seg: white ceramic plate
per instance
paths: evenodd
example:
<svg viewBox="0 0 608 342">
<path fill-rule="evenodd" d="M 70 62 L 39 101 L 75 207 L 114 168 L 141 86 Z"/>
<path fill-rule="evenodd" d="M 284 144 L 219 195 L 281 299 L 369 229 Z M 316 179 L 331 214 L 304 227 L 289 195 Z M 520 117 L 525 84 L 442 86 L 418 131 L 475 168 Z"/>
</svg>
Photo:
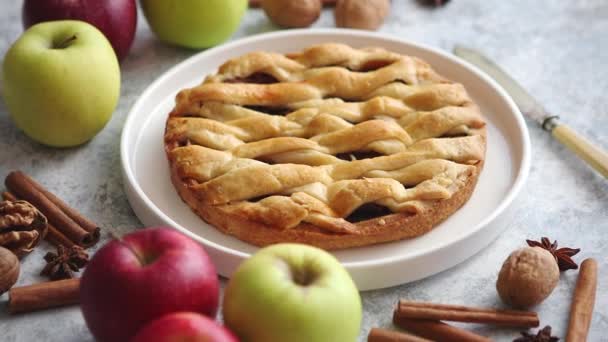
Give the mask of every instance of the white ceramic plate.
<svg viewBox="0 0 608 342">
<path fill-rule="evenodd" d="M 178 90 L 198 84 L 226 60 L 254 50 L 264 50 L 281 52 L 298 51 L 311 45 L 326 42 L 342 42 L 355 47 L 378 46 L 400 53 L 421 57 L 428 62 L 442 75 L 464 84 L 473 98 L 480 106 L 487 120 L 488 137 L 487 160 L 472 197 L 460 210 L 430 232 L 418 238 L 372 246 L 333 252 L 350 273 L 361 291 L 396 285 L 426 277 L 454 266 L 477 252 L 491 242 L 504 228 L 497 221 L 521 189 L 529 170 L 530 151 L 528 134 L 522 116 L 509 96 L 491 79 L 470 65 L 440 50 L 400 39 L 352 30 L 290 30 L 250 37 L 202 52 L 175 66 L 147 88 L 132 108 L 122 132 L 121 153 L 125 190 L 136 215 L 146 225 L 169 225 L 202 243 L 212 258 L 220 274 L 229 277 L 239 263 L 258 249 L 231 236 L 224 235 L 200 219 L 181 200 L 171 184 L 168 165 L 163 148 L 163 134 L 167 115 L 174 104 L 174 97 Z"/>
</svg>

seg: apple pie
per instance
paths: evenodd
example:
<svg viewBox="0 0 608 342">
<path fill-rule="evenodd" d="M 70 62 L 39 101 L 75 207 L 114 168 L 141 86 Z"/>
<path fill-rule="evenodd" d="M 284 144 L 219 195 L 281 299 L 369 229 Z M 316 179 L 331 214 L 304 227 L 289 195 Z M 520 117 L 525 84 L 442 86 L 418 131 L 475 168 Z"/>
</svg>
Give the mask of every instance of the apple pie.
<svg viewBox="0 0 608 342">
<path fill-rule="evenodd" d="M 201 84 L 178 92 L 175 106 L 167 118 L 164 144 L 171 171 L 172 181 L 180 196 L 201 218 L 221 231 L 258 246 L 284 242 L 306 243 L 330 250 L 362 246 L 415 237 L 429 231 L 461 207 L 471 196 L 484 162 L 486 146 L 484 118 L 461 84 L 455 83 L 438 74 L 423 60 L 377 48 L 357 48 L 331 43 L 312 46 L 298 53 L 253 52 L 227 61 Z"/>
</svg>

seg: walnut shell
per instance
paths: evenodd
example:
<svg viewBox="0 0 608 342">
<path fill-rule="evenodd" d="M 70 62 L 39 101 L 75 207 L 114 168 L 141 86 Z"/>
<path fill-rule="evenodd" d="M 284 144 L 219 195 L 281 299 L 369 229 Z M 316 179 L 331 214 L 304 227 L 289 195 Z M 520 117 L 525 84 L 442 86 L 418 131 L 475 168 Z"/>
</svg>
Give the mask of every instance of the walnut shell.
<svg viewBox="0 0 608 342">
<path fill-rule="evenodd" d="M 45 216 L 27 201 L 12 201 L 0 201 L 0 246 L 8 249 L 20 258 L 25 255 L 31 252 L 45 236 L 47 232 L 47 220 Z"/>
<path fill-rule="evenodd" d="M 527 308 L 539 304 L 550 295 L 557 285 L 559 278 L 559 269 L 556 261 L 552 254 L 546 250 L 538 247 L 525 247 L 512 252 L 503 264 L 498 276 L 496 287 L 502 301 L 509 305 L 519 308 Z"/>
<path fill-rule="evenodd" d="M 376 30 L 382 25 L 389 12 L 391 4 L 389 0 L 338 0 L 336 4 L 334 15 L 335 17 L 336 26 L 350 28 L 372 30 Z"/>
<path fill-rule="evenodd" d="M 16 282 L 18 278 L 20 271 L 20 265 L 17 256 L 7 249 L 0 246 L 0 295 L 10 289 Z"/>
<path fill-rule="evenodd" d="M 321 0 L 262 0 L 261 6 L 271 21 L 280 26 L 287 27 L 308 27 L 317 20 L 320 15 L 322 7 L 322 3 Z"/>
</svg>

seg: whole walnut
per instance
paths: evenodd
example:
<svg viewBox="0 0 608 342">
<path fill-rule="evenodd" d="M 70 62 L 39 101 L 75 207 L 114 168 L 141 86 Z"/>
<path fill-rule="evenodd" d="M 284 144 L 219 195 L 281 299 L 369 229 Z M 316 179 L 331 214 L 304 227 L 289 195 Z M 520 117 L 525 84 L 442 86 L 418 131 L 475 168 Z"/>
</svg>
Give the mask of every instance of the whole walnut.
<svg viewBox="0 0 608 342">
<path fill-rule="evenodd" d="M 17 256 L 6 248 L 0 247 L 0 295 L 11 288 L 16 282 L 18 278 L 20 271 L 20 265 Z"/>
<path fill-rule="evenodd" d="M 322 5 L 322 0 L 261 0 L 261 6 L 271 21 L 280 26 L 293 28 L 298 27 L 308 27 L 317 20 L 321 13 Z"/>
<path fill-rule="evenodd" d="M 560 272 L 556 261 L 552 254 L 546 250 L 538 247 L 525 247 L 512 252 L 503 264 L 498 276 L 496 287 L 500 297 L 506 304 L 519 308 L 528 308 L 540 303 L 549 296 L 556 286 L 558 282 Z"/>
<path fill-rule="evenodd" d="M 389 12 L 391 4 L 389 0 L 338 0 L 336 4 L 334 15 L 335 17 L 336 26 L 340 27 L 371 30 L 376 30 L 382 25 Z"/>
</svg>

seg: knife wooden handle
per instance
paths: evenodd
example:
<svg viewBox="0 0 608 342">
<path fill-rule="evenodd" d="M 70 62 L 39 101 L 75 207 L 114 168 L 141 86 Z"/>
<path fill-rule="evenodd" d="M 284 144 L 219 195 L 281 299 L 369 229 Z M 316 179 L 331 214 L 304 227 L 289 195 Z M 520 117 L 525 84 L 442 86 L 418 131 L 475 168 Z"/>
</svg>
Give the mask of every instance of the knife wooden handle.
<svg viewBox="0 0 608 342">
<path fill-rule="evenodd" d="M 562 124 L 559 124 L 553 128 L 552 133 L 553 137 L 555 138 L 574 152 L 596 170 L 601 173 L 604 177 L 608 178 L 608 154 L 604 151 L 587 140 L 566 125 Z"/>
</svg>

